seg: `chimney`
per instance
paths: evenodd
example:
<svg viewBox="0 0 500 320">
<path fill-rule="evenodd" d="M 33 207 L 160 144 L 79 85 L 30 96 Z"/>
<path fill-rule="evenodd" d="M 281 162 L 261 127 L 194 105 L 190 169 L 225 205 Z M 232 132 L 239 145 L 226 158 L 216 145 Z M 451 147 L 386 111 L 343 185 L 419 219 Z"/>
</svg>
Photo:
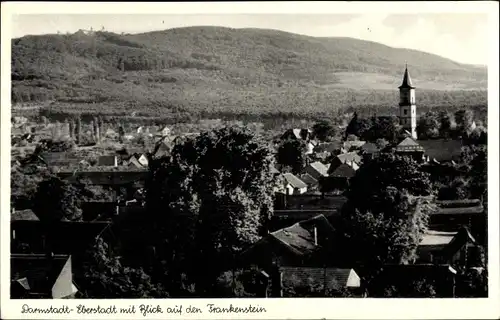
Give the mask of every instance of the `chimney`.
<svg viewBox="0 0 500 320">
<path fill-rule="evenodd" d="M 313 229 L 314 239 L 314 245 L 317 246 L 318 244 L 318 239 L 317 228 L 315 225 Z"/>
</svg>

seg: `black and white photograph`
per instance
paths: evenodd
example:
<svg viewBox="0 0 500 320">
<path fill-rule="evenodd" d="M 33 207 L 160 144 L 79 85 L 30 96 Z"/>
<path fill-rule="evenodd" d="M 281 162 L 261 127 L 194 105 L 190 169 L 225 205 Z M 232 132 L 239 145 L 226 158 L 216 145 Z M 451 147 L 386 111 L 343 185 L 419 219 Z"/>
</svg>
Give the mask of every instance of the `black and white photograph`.
<svg viewBox="0 0 500 320">
<path fill-rule="evenodd" d="M 23 313 L 36 313 L 23 300 L 62 299 L 117 301 L 121 299 L 217 299 L 226 303 L 209 307 L 210 315 L 265 312 L 261 298 L 321 298 L 325 302 L 354 297 L 358 303 L 375 298 L 490 298 L 498 293 L 498 283 L 491 283 L 491 273 L 498 281 L 498 253 L 490 257 L 493 233 L 498 234 L 498 170 L 493 181 L 488 174 L 489 148 L 498 148 L 498 120 L 488 112 L 499 104 L 490 97 L 492 71 L 498 86 L 498 70 L 491 71 L 492 42 L 489 12 L 347 12 L 330 3 L 328 13 L 210 13 L 176 14 L 163 11 L 144 13 L 41 13 L 11 14 L 6 49 L 10 55 L 10 83 L 2 83 L 2 137 L 2 165 L 2 195 L 10 184 L 10 196 L 2 198 L 2 242 L 2 288 L 12 302 L 21 302 Z M 497 225 L 490 228 L 492 214 Z"/>
</svg>

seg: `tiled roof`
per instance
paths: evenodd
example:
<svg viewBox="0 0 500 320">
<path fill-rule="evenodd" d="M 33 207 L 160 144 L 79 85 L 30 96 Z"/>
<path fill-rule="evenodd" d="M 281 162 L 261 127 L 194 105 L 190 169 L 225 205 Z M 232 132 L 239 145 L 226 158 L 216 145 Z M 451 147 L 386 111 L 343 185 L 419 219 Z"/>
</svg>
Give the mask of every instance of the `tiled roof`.
<svg viewBox="0 0 500 320">
<path fill-rule="evenodd" d="M 349 152 L 347 153 L 341 154 L 337 156 L 337 160 L 338 159 L 343 163 L 349 162 L 353 162 L 360 163 L 361 161 L 361 157 L 355 152 Z"/>
<path fill-rule="evenodd" d="M 407 137 L 401 142 L 396 146 L 396 152 L 413 152 L 418 151 L 423 152 L 424 148 L 418 143 L 410 137 Z"/>
<path fill-rule="evenodd" d="M 49 259 L 45 254 L 11 254 L 11 279 L 15 281 L 26 278 L 31 293 L 51 295 L 51 291 L 54 284 L 66 263 L 70 257 L 69 255 L 54 255 L 52 259 Z"/>
<path fill-rule="evenodd" d="M 453 239 L 457 233 L 455 232 L 446 232 L 440 231 L 428 230 L 424 235 L 423 239 L 422 240 L 419 245 L 420 246 L 429 246 L 448 245 Z"/>
<path fill-rule="evenodd" d="M 304 182 L 297 177 L 291 173 L 285 173 L 283 175 L 286 180 L 293 188 L 297 188 L 301 189 L 302 188 L 306 188 L 307 186 Z"/>
<path fill-rule="evenodd" d="M 365 144 L 361 147 L 361 150 L 365 153 L 369 154 L 378 152 L 379 150 L 379 148 L 373 143 L 369 142 Z"/>
<path fill-rule="evenodd" d="M 356 288 L 360 286 L 360 278 L 353 269 L 322 268 L 291 267 L 283 267 L 279 269 L 282 275 L 283 287 L 308 286 L 312 284 L 318 285 L 320 287 L 325 287 L 332 289 L 351 287 L 352 288 Z"/>
<path fill-rule="evenodd" d="M 321 143 L 314 148 L 314 152 L 318 153 L 325 152 L 326 152 L 330 153 L 341 148 L 341 143 L 337 141 L 333 142 Z"/>
<path fill-rule="evenodd" d="M 440 162 L 447 161 L 455 160 L 456 161 L 460 159 L 462 150 L 463 144 L 461 140 L 454 140 L 437 139 L 433 140 L 419 140 L 419 143 L 424 149 L 425 154 L 431 159 L 435 159 Z"/>
<path fill-rule="evenodd" d="M 352 167 L 349 165 L 345 163 L 341 163 L 336 169 L 331 172 L 330 176 L 333 177 L 351 178 L 352 177 L 356 174 L 356 170 Z"/>
<path fill-rule="evenodd" d="M 309 164 L 305 169 L 306 172 L 310 174 L 313 178 L 318 179 L 322 176 L 327 176 L 328 174 L 328 168 L 322 163 L 318 161 Z"/>
<path fill-rule="evenodd" d="M 310 186 L 314 186 L 318 184 L 318 180 L 311 176 L 310 174 L 306 173 L 302 175 L 301 174 L 300 179 L 310 187 Z"/>
<path fill-rule="evenodd" d="M 38 218 L 31 209 L 28 209 L 24 210 L 17 210 L 11 213 L 11 221 L 36 221 L 40 220 Z"/>
</svg>

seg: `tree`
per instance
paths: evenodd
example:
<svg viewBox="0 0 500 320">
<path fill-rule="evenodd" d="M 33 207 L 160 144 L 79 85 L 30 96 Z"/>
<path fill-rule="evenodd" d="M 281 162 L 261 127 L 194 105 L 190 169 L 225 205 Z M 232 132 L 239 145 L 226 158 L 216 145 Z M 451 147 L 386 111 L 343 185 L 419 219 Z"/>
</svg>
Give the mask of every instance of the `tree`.
<svg viewBox="0 0 500 320">
<path fill-rule="evenodd" d="M 467 199 L 469 196 L 468 187 L 469 181 L 462 177 L 458 177 L 453 180 L 449 186 L 445 186 L 439 189 L 438 200 L 460 200 Z"/>
<path fill-rule="evenodd" d="M 333 136 L 335 132 L 334 131 L 334 126 L 329 121 L 325 120 L 321 120 L 314 124 L 313 128 L 314 136 L 318 139 L 322 141 L 324 141 L 328 139 L 328 137 Z"/>
<path fill-rule="evenodd" d="M 33 209 L 41 221 L 50 223 L 64 220 L 75 221 L 81 220 L 81 203 L 85 196 L 85 194 L 83 186 L 76 186 L 69 183 L 54 176 L 48 179 L 41 181 L 34 196 L 34 205 Z"/>
<path fill-rule="evenodd" d="M 364 132 L 360 137 L 364 140 L 369 141 L 375 141 L 378 139 L 382 138 L 392 143 L 398 142 L 399 135 L 399 131 L 398 122 L 396 117 L 372 117 L 371 121 L 371 125 L 369 129 Z"/>
<path fill-rule="evenodd" d="M 265 228 L 272 212 L 272 201 L 274 178 L 271 171 L 273 160 L 271 149 L 265 142 L 251 133 L 248 129 L 236 127 L 225 127 L 203 133 L 199 136 L 180 141 L 173 147 L 170 159 L 163 158 L 153 161 L 150 169 L 151 173 L 146 185 L 146 204 L 165 254 L 164 257 L 174 269 L 189 271 L 200 292 L 208 292 L 214 283 L 219 273 L 231 266 L 234 256 L 267 232 Z"/>
<path fill-rule="evenodd" d="M 123 127 L 123 126 L 120 125 L 118 130 L 119 138 L 120 143 L 123 143 L 124 135 L 125 135 L 125 131 Z"/>
<path fill-rule="evenodd" d="M 344 252 L 345 260 L 351 264 L 356 263 L 373 271 L 385 263 L 403 263 L 412 261 L 415 257 L 417 247 L 426 229 L 429 214 L 436 209 L 433 200 L 429 175 L 421 171 L 417 163 L 411 159 L 391 154 L 381 154 L 380 156 L 365 164 L 358 169 L 356 174 L 351 180 L 350 188 L 347 193 L 348 200 L 342 209 L 341 220 L 339 227 L 341 237 L 340 241 L 346 244 L 349 249 Z"/>
<path fill-rule="evenodd" d="M 300 174 L 304 170 L 306 163 L 306 155 L 305 153 L 306 149 L 306 145 L 304 141 L 300 139 L 287 139 L 282 141 L 278 148 L 277 157 L 277 162 L 281 165 L 286 167 L 290 167 L 292 172 L 295 174 Z"/>
<path fill-rule="evenodd" d="M 469 135 L 471 131 L 473 120 L 474 122 L 474 115 L 472 110 L 468 109 L 464 109 L 457 111 L 455 114 L 455 119 L 457 127 L 457 132 L 460 136 L 465 137 Z"/>
<path fill-rule="evenodd" d="M 418 124 L 417 129 L 419 137 L 423 139 L 436 138 L 440 135 L 440 122 L 437 113 L 433 111 L 429 111 L 420 118 Z"/>
<path fill-rule="evenodd" d="M 38 166 L 34 164 L 27 164 L 22 167 L 11 167 L 11 206 L 17 209 L 33 208 L 33 202 L 37 189 L 39 183 L 44 180 L 49 178 L 52 174 L 50 170 L 46 167 Z"/>
<path fill-rule="evenodd" d="M 352 119 L 351 120 L 346 128 L 345 137 L 346 137 L 351 134 L 360 137 L 364 137 L 366 133 L 371 127 L 371 121 L 368 119 L 362 119 L 358 118 L 358 116 L 356 112 L 355 112 Z"/>
<path fill-rule="evenodd" d="M 161 285 L 153 282 L 150 276 L 145 273 L 142 268 L 136 268 L 125 266 L 120 258 L 116 256 L 110 249 L 108 244 L 100 237 L 98 237 L 95 244 L 87 253 L 87 262 L 84 268 L 84 277 L 80 283 L 87 298 L 103 299 L 116 298 L 127 298 L 131 299 L 138 298 L 168 298 L 168 294 Z"/>
<path fill-rule="evenodd" d="M 439 112 L 438 116 L 439 126 L 439 133 L 442 138 L 447 138 L 451 136 L 452 132 L 455 128 L 455 124 L 453 119 L 449 112 L 443 110 Z"/>
</svg>

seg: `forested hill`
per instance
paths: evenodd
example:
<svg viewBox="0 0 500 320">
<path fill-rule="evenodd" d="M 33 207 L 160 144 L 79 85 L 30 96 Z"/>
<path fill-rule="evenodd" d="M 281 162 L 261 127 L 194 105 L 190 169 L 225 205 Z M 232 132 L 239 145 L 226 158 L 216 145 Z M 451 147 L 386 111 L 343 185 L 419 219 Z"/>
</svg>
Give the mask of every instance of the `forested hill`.
<svg viewBox="0 0 500 320">
<path fill-rule="evenodd" d="M 413 50 L 392 48 L 381 44 L 349 38 L 318 38 L 265 29 L 234 29 L 218 27 L 190 27 L 138 34 L 118 34 L 107 32 L 78 32 L 73 34 L 28 36 L 12 40 L 12 102 L 33 102 L 52 101 L 54 105 L 65 105 L 65 109 L 80 112 L 98 110 L 113 114 L 128 113 L 133 110 L 146 114 L 162 114 L 189 113 L 193 114 L 230 113 L 308 112 L 322 112 L 348 106 L 394 105 L 404 66 L 407 61 L 414 84 L 418 87 L 419 105 L 433 105 L 486 104 L 487 75 L 486 68 L 460 64 L 438 56 Z"/>
</svg>

